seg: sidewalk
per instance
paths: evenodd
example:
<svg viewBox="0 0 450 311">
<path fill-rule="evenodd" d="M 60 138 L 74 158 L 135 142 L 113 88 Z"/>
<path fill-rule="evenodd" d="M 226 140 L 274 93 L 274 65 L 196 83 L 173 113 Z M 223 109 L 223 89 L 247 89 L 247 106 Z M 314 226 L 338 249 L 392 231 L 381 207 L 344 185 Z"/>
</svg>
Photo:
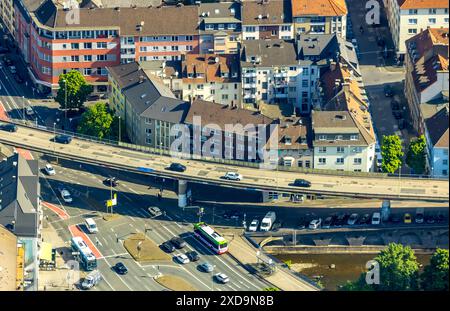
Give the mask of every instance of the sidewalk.
<svg viewBox="0 0 450 311">
<path fill-rule="evenodd" d="M 221 233 L 230 240 L 228 253 L 243 264 L 251 264 L 259 262 L 256 255 L 257 249 L 250 245 L 241 234 L 242 234 L 241 230 L 231 229 L 220 229 Z M 276 287 L 284 291 L 315 291 L 319 290 L 307 282 L 300 279 L 294 276 L 278 266 L 276 272 L 272 275 L 264 279 Z"/>
<path fill-rule="evenodd" d="M 55 291 L 74 290 L 72 284 L 79 281 L 79 276 L 74 276 L 78 279 L 71 280 L 70 284 L 67 280 L 68 270 L 65 266 L 66 261 L 71 259 L 69 257 L 70 252 L 66 244 L 59 236 L 55 230 L 51 225 L 45 224 L 44 220 L 44 226 L 41 232 L 42 234 L 43 242 L 51 243 L 53 249 L 57 249 L 56 262 L 56 270 L 52 271 L 39 271 L 38 290 L 41 291 L 47 290 L 48 291 Z M 64 248 L 64 254 L 62 257 L 60 253 Z"/>
</svg>

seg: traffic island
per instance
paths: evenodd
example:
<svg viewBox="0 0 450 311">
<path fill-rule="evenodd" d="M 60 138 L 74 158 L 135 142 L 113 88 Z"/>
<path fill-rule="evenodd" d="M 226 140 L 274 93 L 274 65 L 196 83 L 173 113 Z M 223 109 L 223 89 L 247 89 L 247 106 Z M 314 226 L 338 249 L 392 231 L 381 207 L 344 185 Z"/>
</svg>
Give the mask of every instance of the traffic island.
<svg viewBox="0 0 450 311">
<path fill-rule="evenodd" d="M 189 283 L 183 279 L 179 277 L 171 275 L 165 275 L 154 279 L 154 280 L 162 286 L 174 291 L 196 291 L 198 290 Z"/>
<path fill-rule="evenodd" d="M 124 242 L 124 247 L 136 261 L 140 262 L 157 261 L 170 261 L 171 257 L 160 249 L 157 244 L 148 238 L 142 233 L 136 233 L 129 236 Z"/>
<path fill-rule="evenodd" d="M 121 217 L 121 215 L 115 214 L 104 214 L 102 218 L 104 219 L 102 220 L 108 221 L 112 221 L 118 219 L 122 218 Z"/>
</svg>

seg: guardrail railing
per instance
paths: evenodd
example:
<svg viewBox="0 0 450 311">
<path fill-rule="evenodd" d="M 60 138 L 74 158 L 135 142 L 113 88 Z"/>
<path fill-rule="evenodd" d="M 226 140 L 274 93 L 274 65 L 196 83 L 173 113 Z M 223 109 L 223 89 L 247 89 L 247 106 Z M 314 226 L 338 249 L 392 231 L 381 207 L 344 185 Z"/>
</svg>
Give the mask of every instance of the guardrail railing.
<svg viewBox="0 0 450 311">
<path fill-rule="evenodd" d="M 162 156 L 171 156 L 173 155 L 169 150 L 165 149 L 151 147 L 116 141 L 117 140 L 102 139 L 70 131 L 66 131 L 61 129 L 39 125 L 37 125 L 33 122 L 22 120 L 10 120 L 1 122 L 10 123 L 30 128 L 58 134 L 63 134 L 72 136 L 78 139 L 131 150 Z M 338 171 L 333 170 L 293 167 L 279 165 L 273 170 L 278 171 L 282 171 L 295 172 L 305 174 L 317 174 L 349 177 L 350 176 L 358 177 L 389 178 L 427 179 L 444 180 L 449 180 L 447 178 L 425 175 L 399 174 L 401 175 L 394 174 L 371 172 Z M 242 160 L 237 160 L 207 157 L 193 154 L 188 154 L 178 153 L 178 158 L 189 159 L 212 163 L 236 166 L 241 167 L 260 168 L 260 163 L 256 162 L 250 162 Z"/>
</svg>

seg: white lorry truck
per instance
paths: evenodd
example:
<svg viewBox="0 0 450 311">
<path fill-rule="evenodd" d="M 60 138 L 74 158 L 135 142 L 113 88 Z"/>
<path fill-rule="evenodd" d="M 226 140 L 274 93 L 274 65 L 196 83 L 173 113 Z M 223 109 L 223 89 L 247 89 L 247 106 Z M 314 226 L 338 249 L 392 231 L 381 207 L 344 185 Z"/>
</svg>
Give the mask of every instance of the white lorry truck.
<svg viewBox="0 0 450 311">
<path fill-rule="evenodd" d="M 269 231 L 272 227 L 276 220 L 276 213 L 272 211 L 269 211 L 262 220 L 261 222 L 260 229 L 262 231 Z"/>
</svg>

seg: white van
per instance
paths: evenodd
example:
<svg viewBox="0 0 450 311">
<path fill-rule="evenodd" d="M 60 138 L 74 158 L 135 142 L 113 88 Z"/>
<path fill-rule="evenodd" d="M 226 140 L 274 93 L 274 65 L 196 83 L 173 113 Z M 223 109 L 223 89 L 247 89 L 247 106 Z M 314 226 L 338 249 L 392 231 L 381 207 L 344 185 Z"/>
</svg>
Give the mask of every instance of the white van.
<svg viewBox="0 0 450 311">
<path fill-rule="evenodd" d="M 101 274 L 98 270 L 94 270 L 96 271 L 92 271 L 81 283 L 81 288 L 86 290 L 91 288 L 98 284 L 103 278 Z"/>
<path fill-rule="evenodd" d="M 262 231 L 269 231 L 272 227 L 276 220 L 276 216 L 275 212 L 271 211 L 269 212 L 268 212 L 261 222 L 260 229 Z"/>
<path fill-rule="evenodd" d="M 97 233 L 98 231 L 97 225 L 96 224 L 93 218 L 88 218 L 85 220 L 85 224 L 87 228 L 90 233 Z"/>
</svg>

